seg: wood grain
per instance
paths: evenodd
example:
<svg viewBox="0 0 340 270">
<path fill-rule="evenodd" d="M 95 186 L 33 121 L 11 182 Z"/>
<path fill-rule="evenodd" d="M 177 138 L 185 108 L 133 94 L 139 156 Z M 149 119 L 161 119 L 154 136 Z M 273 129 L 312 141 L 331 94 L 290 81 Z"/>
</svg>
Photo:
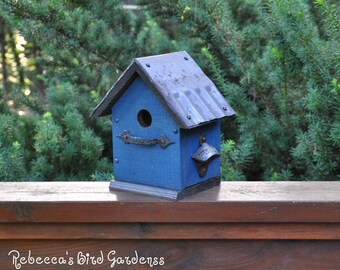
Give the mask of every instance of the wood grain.
<svg viewBox="0 0 340 270">
<path fill-rule="evenodd" d="M 310 223 L 269 223 L 184 223 L 99 223 L 9 223 L 5 224 L 0 224 L 0 239 L 30 239 L 54 240 L 67 239 L 167 239 L 237 239 L 296 240 L 325 240 L 340 239 L 340 224 Z"/>
<path fill-rule="evenodd" d="M 336 203 L 340 201 L 340 182 L 333 182 L 328 182 L 222 182 L 221 186 L 206 191 L 181 201 L 182 202 L 215 202 L 291 202 Z M 122 203 L 129 202 L 154 202 L 167 201 L 156 198 L 128 193 L 122 192 L 109 192 L 109 181 L 105 182 L 0 182 L 0 202 L 26 201 L 35 202 L 118 202 Z"/>
<path fill-rule="evenodd" d="M 103 252 L 103 262 L 94 266 L 89 264 L 77 265 L 22 265 L 22 270 L 31 269 L 151 269 L 148 265 L 111 265 L 107 258 L 109 252 L 114 249 L 119 257 L 134 256 L 136 251 L 139 257 L 164 257 L 165 265 L 151 267 L 157 269 L 279 269 L 319 270 L 340 269 L 340 182 L 280 182 L 272 183 L 242 182 L 222 183 L 220 187 L 214 188 L 178 202 L 167 201 L 155 198 L 121 192 L 112 192 L 108 190 L 109 183 L 77 182 L 59 182 L 55 183 L 0 183 L 0 270 L 9 270 L 14 269 L 12 256 L 7 255 L 12 249 L 27 257 L 30 250 L 32 256 L 49 257 L 69 256 L 77 260 L 77 255 L 99 256 Z"/>
<path fill-rule="evenodd" d="M 68 182 L 64 183 L 1 183 L 0 187 L 2 191 L 0 195 L 0 222 L 95 222 L 99 221 L 104 222 L 164 222 L 168 223 L 191 222 L 207 222 L 211 223 L 222 222 L 313 222 L 336 223 L 340 222 L 340 182 L 310 183 L 301 182 L 263 183 L 222 183 L 221 187 L 216 187 L 178 202 L 166 201 L 150 197 L 121 192 L 108 192 L 108 183 L 98 183 Z"/>
<path fill-rule="evenodd" d="M 155 269 L 218 269 L 243 270 L 266 269 L 315 270 L 340 269 L 340 241 L 294 241 L 236 240 L 223 240 L 219 241 L 205 240 L 143 240 L 139 241 L 127 240 L 84 240 L 70 241 L 64 240 L 52 242 L 37 240 L 35 241 L 0 241 L 0 258 L 2 269 L 9 270 L 14 269 L 12 262 L 12 257 L 7 254 L 12 250 L 18 250 L 21 256 L 27 256 L 30 249 L 32 257 L 59 257 L 63 256 L 68 260 L 73 256 L 75 264 L 73 266 L 61 265 L 56 266 L 50 265 L 24 265 L 22 269 L 43 269 L 47 270 L 55 269 L 152 269 L 147 265 L 115 265 L 110 268 L 111 263 L 107 258 L 107 254 L 114 249 L 116 257 L 135 256 L 135 250 L 139 257 L 163 257 L 165 265 L 161 266 L 154 266 Z M 93 265 L 89 264 L 77 265 L 77 254 L 88 254 L 92 256 L 100 256 L 102 250 L 104 259 L 102 264 Z"/>
</svg>

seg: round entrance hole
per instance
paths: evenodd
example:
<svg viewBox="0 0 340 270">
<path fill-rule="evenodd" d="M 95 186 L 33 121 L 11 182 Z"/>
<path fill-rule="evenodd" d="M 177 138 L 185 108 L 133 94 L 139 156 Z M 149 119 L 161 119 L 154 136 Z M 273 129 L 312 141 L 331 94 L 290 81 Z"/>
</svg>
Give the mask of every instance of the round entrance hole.
<svg viewBox="0 0 340 270">
<path fill-rule="evenodd" d="M 152 118 L 150 112 L 144 109 L 142 110 L 140 110 L 137 115 L 137 119 L 139 124 L 143 127 L 148 127 L 150 126 L 152 122 Z"/>
</svg>

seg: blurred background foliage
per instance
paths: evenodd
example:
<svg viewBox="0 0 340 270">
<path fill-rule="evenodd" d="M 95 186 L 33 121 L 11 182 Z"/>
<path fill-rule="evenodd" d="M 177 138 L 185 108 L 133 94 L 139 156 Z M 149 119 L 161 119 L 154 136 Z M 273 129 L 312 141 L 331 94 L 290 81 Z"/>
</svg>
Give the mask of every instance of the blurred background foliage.
<svg viewBox="0 0 340 270">
<path fill-rule="evenodd" d="M 340 180 L 340 24 L 337 1 L 328 0 L 261 0 L 184 0 L 164 1 L 145 0 L 135 1 L 109 0 L 96 1 L 82 0 L 0 0 L 0 181 L 108 180 L 113 177 L 112 166 L 111 126 L 109 117 L 94 120 L 89 117 L 90 113 L 133 58 L 182 50 L 188 51 L 215 83 L 238 114 L 223 122 L 221 163 L 222 179 L 227 180 Z"/>
</svg>

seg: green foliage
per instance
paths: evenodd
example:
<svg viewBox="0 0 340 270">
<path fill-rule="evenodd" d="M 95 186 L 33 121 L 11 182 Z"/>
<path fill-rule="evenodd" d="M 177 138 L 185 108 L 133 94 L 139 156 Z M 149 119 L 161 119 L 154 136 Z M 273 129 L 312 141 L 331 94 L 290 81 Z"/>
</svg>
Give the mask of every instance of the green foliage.
<svg viewBox="0 0 340 270">
<path fill-rule="evenodd" d="M 106 177 L 112 178 L 111 122 L 108 118 L 94 121 L 88 117 L 101 98 L 126 67 L 133 57 L 156 53 L 162 53 L 174 50 L 174 45 L 165 33 L 148 13 L 140 12 L 135 13 L 124 9 L 121 1 L 116 0 L 100 1 L 33 1 L 27 0 L 19 1 L 5 0 L 0 2 L 0 23 L 5 20 L 7 29 L 11 29 L 20 37 L 24 37 L 26 43 L 21 45 L 20 57 L 24 58 L 28 64 L 18 61 L 15 65 L 23 71 L 25 85 L 18 84 L 19 73 L 11 65 L 5 66 L 8 74 L 13 80 L 6 79 L 7 87 L 0 112 L 15 115 L 22 112 L 17 122 L 24 126 L 30 125 L 30 129 L 15 128 L 15 123 L 8 123 L 0 132 L 8 133 L 4 139 L 0 141 L 7 151 L 13 141 L 20 140 L 10 132 L 22 132 L 22 138 L 29 136 L 29 143 L 22 143 L 23 165 L 28 174 L 19 179 L 48 180 L 102 180 Z M 15 55 L 8 44 L 13 40 L 18 45 L 17 40 L 9 39 L 9 30 L 4 41 L 7 55 Z M 10 172 L 6 179 L 11 180 Z M 13 61 L 11 56 L 6 61 Z M 4 164 L 11 162 L 5 159 Z"/>
<path fill-rule="evenodd" d="M 340 20 L 338 16 L 339 7 L 335 3 L 330 5 L 326 0 L 315 0 L 315 5 L 319 7 L 323 12 L 324 17 L 324 21 L 327 26 L 327 31 L 328 35 L 333 36 L 335 40 L 340 38 Z"/>
<path fill-rule="evenodd" d="M 93 108 L 134 57 L 183 50 L 187 50 L 211 78 L 236 111 L 237 115 L 223 121 L 224 140 L 222 144 L 221 163 L 222 176 L 224 180 L 340 180 L 340 27 L 338 9 L 335 1 L 271 0 L 256 1 L 252 0 L 185 0 L 165 1 L 139 0 L 139 10 L 126 10 L 121 0 L 90 1 L 20 0 L 2 0 L 0 5 L 0 63 L 2 70 L 0 97 L 0 178 L 6 180 L 76 180 L 80 179 L 101 180 L 112 177 L 112 164 L 111 126 L 109 118 L 93 121 L 89 116 Z"/>
<path fill-rule="evenodd" d="M 4 115 L 0 115 L 0 127 L 1 125 L 0 134 L 0 178 L 3 181 L 21 181 L 27 177 L 27 173 L 25 165 L 25 157 L 27 157 L 27 153 L 24 148 L 26 141 L 24 137 L 23 138 L 25 128 L 20 121 L 18 117 L 2 114 Z"/>
<path fill-rule="evenodd" d="M 246 180 L 244 173 L 243 175 L 243 170 L 251 161 L 252 154 L 253 150 L 253 142 L 249 141 L 244 142 L 237 145 L 233 140 L 225 140 L 221 145 L 221 169 L 222 179 L 229 181 Z"/>
<path fill-rule="evenodd" d="M 9 146 L 5 147 L 0 144 L 0 179 L 3 181 L 20 181 L 24 180 L 27 176 L 27 172 L 26 170 L 23 156 L 24 156 L 23 150 L 19 142 L 15 141 Z"/>
<path fill-rule="evenodd" d="M 143 0 L 143 4 L 153 11 L 154 16 L 162 19 L 175 20 L 182 32 L 186 33 L 191 45 L 190 51 L 205 69 L 236 111 L 237 117 L 224 123 L 224 131 L 228 140 L 222 144 L 222 170 L 224 179 L 279 180 L 340 180 L 339 115 L 340 106 L 338 89 L 340 54 L 338 7 L 334 4 L 321 0 L 313 4 L 306 1 L 292 0 L 285 1 L 269 0 L 258 1 L 246 0 L 228 0 L 205 1 L 185 0 L 168 2 Z M 239 159 L 235 158 L 235 151 L 245 148 Z M 247 164 L 242 157 L 247 157 Z"/>
<path fill-rule="evenodd" d="M 42 119 L 38 122 L 34 146 L 37 155 L 32 164 L 32 170 L 36 179 L 55 180 L 69 179 L 76 180 L 85 179 L 94 172 L 101 157 L 103 149 L 103 144 L 100 138 L 94 135 L 92 131 L 86 128 L 83 117 L 78 111 L 77 98 L 79 94 L 76 88 L 69 84 L 64 84 L 47 89 L 47 95 L 50 105 L 50 110 L 44 114 Z"/>
</svg>

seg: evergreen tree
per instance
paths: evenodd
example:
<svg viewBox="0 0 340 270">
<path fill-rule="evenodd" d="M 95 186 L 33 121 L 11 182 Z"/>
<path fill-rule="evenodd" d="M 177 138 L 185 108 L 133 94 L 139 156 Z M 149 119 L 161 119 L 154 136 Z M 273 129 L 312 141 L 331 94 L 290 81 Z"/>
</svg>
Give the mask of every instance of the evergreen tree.
<svg viewBox="0 0 340 270">
<path fill-rule="evenodd" d="M 24 167 L 29 174 L 17 178 L 13 176 L 12 180 L 32 179 L 37 180 L 66 180 L 107 179 L 112 177 L 111 123 L 109 118 L 94 121 L 88 117 L 101 98 L 126 67 L 133 57 L 156 53 L 162 53 L 175 50 L 171 42 L 150 16 L 143 12 L 124 9 L 121 1 L 114 0 L 106 1 L 32 1 L 28 0 L 18 1 L 5 0 L 0 2 L 0 16 L 29 42 L 31 55 L 27 55 L 33 63 L 35 72 L 30 81 L 31 94 L 27 96 L 21 91 L 15 91 L 21 88 L 17 83 L 9 93 L 3 111 L 14 115 L 20 110 L 25 110 L 26 115 L 17 120 L 24 123 L 33 118 L 33 133 L 28 144 L 20 144 L 20 148 L 25 146 L 30 155 L 23 161 Z M 9 100 L 15 100 L 16 107 L 11 109 L 7 106 Z M 3 144 L 8 152 L 7 146 L 11 149 L 15 140 Z"/>
<path fill-rule="evenodd" d="M 1 0 L 0 5 L 0 33 L 1 83 L 0 124 L 4 131 L 0 133 L 0 179 L 15 180 L 107 179 L 111 173 L 111 128 L 110 119 L 106 118 L 94 121 L 88 117 L 90 112 L 134 57 L 184 50 L 188 51 L 199 63 L 223 93 L 236 111 L 238 116 L 223 121 L 224 138 L 221 155 L 223 180 L 340 180 L 340 26 L 336 1 L 278 0 L 211 0 L 140 1 L 139 9 L 132 11 L 123 6 L 124 1 L 114 0 L 97 1 L 13 0 Z"/>
<path fill-rule="evenodd" d="M 231 139 L 222 145 L 222 166 L 226 179 L 302 180 L 340 180 L 339 115 L 339 61 L 340 52 L 338 7 L 323 0 L 319 0 L 315 3 L 299 0 L 278 1 L 274 0 L 255 1 L 249 0 L 230 1 L 226 0 L 206 1 L 185 0 L 177 1 L 155 1 L 143 0 L 143 4 L 151 10 L 156 18 L 176 21 L 177 26 L 190 37 L 193 46 L 190 50 L 211 75 L 214 81 L 237 112 L 237 118 L 224 124 L 226 135 Z"/>
</svg>

